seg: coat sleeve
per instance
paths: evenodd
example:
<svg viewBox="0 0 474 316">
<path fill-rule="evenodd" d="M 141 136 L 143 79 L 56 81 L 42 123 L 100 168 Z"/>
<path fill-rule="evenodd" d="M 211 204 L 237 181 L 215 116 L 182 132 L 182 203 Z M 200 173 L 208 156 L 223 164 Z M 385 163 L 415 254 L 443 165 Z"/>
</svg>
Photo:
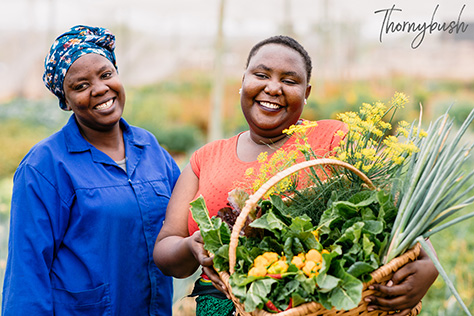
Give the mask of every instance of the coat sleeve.
<svg viewBox="0 0 474 316">
<path fill-rule="evenodd" d="M 11 315 L 53 315 L 53 301 L 50 276 L 53 259 L 64 235 L 69 217 L 69 209 L 58 193 L 57 188 L 40 173 L 30 165 L 22 164 L 15 174 L 11 206 L 10 227 L 7 264 L 4 281 L 2 307 L 2 315 L 6 316 Z"/>
</svg>

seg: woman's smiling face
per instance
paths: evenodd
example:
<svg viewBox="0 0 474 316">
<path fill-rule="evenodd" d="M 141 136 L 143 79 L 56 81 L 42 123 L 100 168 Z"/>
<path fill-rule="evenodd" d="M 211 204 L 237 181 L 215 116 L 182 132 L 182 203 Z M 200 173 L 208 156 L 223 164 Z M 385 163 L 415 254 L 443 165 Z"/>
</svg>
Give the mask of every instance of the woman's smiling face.
<svg viewBox="0 0 474 316">
<path fill-rule="evenodd" d="M 106 58 L 97 54 L 91 53 L 80 57 L 70 67 L 65 77 L 64 84 L 65 97 L 67 109 L 74 112 L 77 120 L 82 129 L 90 129 L 96 131 L 108 131 L 117 127 L 123 112 L 125 101 L 125 92 L 116 70 L 112 63 Z"/>
<path fill-rule="evenodd" d="M 242 110 L 249 125 L 251 133 L 259 137 L 272 138 L 280 136 L 283 130 L 296 123 L 300 117 L 304 106 L 304 101 L 309 95 L 311 88 L 307 81 L 307 73 L 303 57 L 293 49 L 281 44 L 268 44 L 261 47 L 250 60 L 242 81 L 241 104 Z"/>
</svg>

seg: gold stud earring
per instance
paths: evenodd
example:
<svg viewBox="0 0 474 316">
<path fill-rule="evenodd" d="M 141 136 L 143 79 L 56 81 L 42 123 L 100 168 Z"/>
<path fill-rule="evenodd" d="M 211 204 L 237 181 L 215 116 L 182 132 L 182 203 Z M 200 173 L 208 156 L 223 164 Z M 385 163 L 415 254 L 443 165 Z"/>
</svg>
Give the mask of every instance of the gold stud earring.
<svg viewBox="0 0 474 316">
<path fill-rule="evenodd" d="M 239 93 L 240 96 L 242 92 L 242 88 L 240 88 L 238 93 Z"/>
</svg>

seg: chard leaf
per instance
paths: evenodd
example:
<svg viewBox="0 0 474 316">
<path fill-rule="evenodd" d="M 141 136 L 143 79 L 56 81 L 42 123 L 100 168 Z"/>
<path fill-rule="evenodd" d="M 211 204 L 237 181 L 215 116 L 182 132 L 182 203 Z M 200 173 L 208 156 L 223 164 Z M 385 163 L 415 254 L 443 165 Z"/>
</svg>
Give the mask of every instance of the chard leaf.
<svg viewBox="0 0 474 316">
<path fill-rule="evenodd" d="M 306 234 L 302 234 L 298 237 L 303 241 L 303 245 L 307 248 L 305 249 L 315 249 L 319 251 L 321 251 L 323 248 L 321 244 L 316 240 L 315 236 L 311 233 L 304 233 Z"/>
<path fill-rule="evenodd" d="M 363 232 L 369 233 L 375 235 L 379 234 L 383 232 L 384 225 L 385 224 L 380 221 L 372 220 L 365 220 L 364 223 Z"/>
<path fill-rule="evenodd" d="M 252 282 L 247 292 L 245 303 L 245 309 L 247 312 L 251 312 L 258 308 L 263 308 L 263 305 L 268 301 L 267 297 L 271 290 L 273 284 L 278 281 L 270 278 L 260 279 Z"/>
<path fill-rule="evenodd" d="M 281 236 L 282 232 L 288 228 L 288 226 L 282 221 L 270 210 L 268 212 L 263 215 L 259 218 L 253 221 L 250 225 L 251 227 L 258 228 L 266 229 L 270 231 L 276 235 L 277 237 Z"/>
<path fill-rule="evenodd" d="M 316 282 L 320 288 L 319 291 L 322 293 L 326 293 L 331 291 L 337 287 L 341 281 L 340 279 L 333 276 L 325 273 L 326 274 L 319 274 L 316 278 Z"/>
<path fill-rule="evenodd" d="M 335 268 L 335 275 L 339 277 L 342 281 L 333 291 L 330 295 L 330 299 L 331 303 L 336 309 L 340 309 L 349 310 L 357 307 L 362 298 L 361 292 L 362 294 L 363 283 L 355 277 L 345 271 L 339 261 Z"/>
<path fill-rule="evenodd" d="M 347 201 L 338 201 L 333 204 L 334 206 L 337 210 L 338 215 L 344 219 L 350 219 L 358 215 L 357 205 Z"/>
<path fill-rule="evenodd" d="M 191 211 L 193 219 L 195 220 L 201 230 L 206 229 L 208 230 L 212 229 L 212 224 L 210 219 L 208 210 L 204 199 L 202 195 L 199 196 L 199 197 L 190 203 L 191 207 Z"/>
<path fill-rule="evenodd" d="M 245 301 L 247 293 L 247 289 L 246 284 L 244 281 L 246 279 L 246 275 L 235 273 L 230 276 L 229 282 L 231 286 L 232 290 L 232 293 L 243 302 Z"/>
<path fill-rule="evenodd" d="M 359 207 L 359 208 L 368 206 L 376 201 L 376 195 L 378 191 L 362 191 L 354 194 L 348 201 Z"/>
<path fill-rule="evenodd" d="M 374 243 L 371 241 L 370 240 L 366 234 L 364 234 L 363 237 L 362 244 L 363 254 L 364 259 L 369 258 L 372 253 L 373 253 Z"/>
<path fill-rule="evenodd" d="M 306 301 L 303 297 L 299 292 L 293 292 L 292 294 L 291 292 L 292 303 L 292 307 L 295 307 L 300 305 L 306 302 Z"/>
<path fill-rule="evenodd" d="M 362 297 L 361 295 L 363 284 L 361 281 L 354 277 L 353 278 L 345 280 L 341 285 L 334 289 L 330 299 L 333 306 L 337 309 L 349 310 L 357 307 Z"/>
<path fill-rule="evenodd" d="M 230 237 L 231 233 L 229 228 L 220 218 L 214 217 L 211 220 L 209 217 L 209 213 L 206 206 L 205 202 L 202 195 L 195 200 L 190 203 L 191 207 L 191 211 L 193 218 L 197 223 L 201 232 L 204 242 L 204 248 L 214 254 L 218 251 L 220 247 L 230 242 Z"/>
<path fill-rule="evenodd" d="M 372 272 L 374 269 L 371 265 L 365 262 L 358 261 L 350 266 L 346 273 L 348 273 L 357 278 L 362 275 L 365 274 Z"/>
<path fill-rule="evenodd" d="M 277 292 L 278 294 L 276 298 L 279 301 L 286 301 L 290 295 L 298 289 L 300 285 L 300 282 L 294 279 L 295 280 L 290 281 L 287 283 Z"/>
<path fill-rule="evenodd" d="M 217 271 L 227 271 L 229 267 L 229 260 L 228 256 L 229 252 L 229 245 L 223 245 L 223 246 L 219 248 L 217 252 L 214 253 L 214 257 L 213 261 L 214 265 Z"/>
<path fill-rule="evenodd" d="M 369 220 L 377 220 L 377 218 L 372 209 L 368 207 L 366 207 L 361 210 L 360 214 L 362 218 L 362 220 L 366 221 Z"/>
<path fill-rule="evenodd" d="M 281 253 L 283 250 L 283 245 L 277 240 L 269 236 L 265 236 L 262 240 L 258 245 L 259 250 L 260 248 L 261 253 L 266 252 L 272 252 Z"/>
<path fill-rule="evenodd" d="M 283 250 L 285 254 L 289 259 L 293 256 L 306 252 L 304 248 L 303 244 L 299 238 L 297 237 L 287 237 L 285 241 L 284 249 Z M 313 234 L 313 238 L 314 240 L 314 236 Z"/>
<path fill-rule="evenodd" d="M 339 283 L 340 279 L 328 274 L 330 268 L 333 261 L 336 262 L 336 258 L 342 253 L 340 247 L 328 254 L 323 254 L 323 262 L 321 268 L 317 277 L 316 276 L 316 281 L 319 287 L 319 291 L 323 293 L 328 292 L 334 289 Z"/>
<path fill-rule="evenodd" d="M 273 207 L 271 208 L 274 212 L 286 225 L 290 225 L 292 221 L 292 217 L 288 215 L 288 207 L 283 201 L 281 197 L 277 195 L 271 195 L 270 198 L 271 203 Z"/>
<path fill-rule="evenodd" d="M 236 249 L 236 258 L 238 259 L 236 265 L 238 268 L 236 266 L 236 270 L 239 270 L 248 271 L 250 267 L 253 263 L 253 258 L 249 250 L 246 246 L 242 245 L 239 245 Z"/>
<path fill-rule="evenodd" d="M 295 279 L 300 283 L 302 289 L 306 292 L 312 294 L 314 293 L 318 285 L 315 278 L 307 278 L 301 271 L 300 273 L 296 275 Z"/>
<path fill-rule="evenodd" d="M 214 217 L 211 220 L 212 225 L 212 229 L 200 229 L 204 242 L 204 248 L 214 254 L 218 251 L 220 247 L 230 243 L 231 232 L 227 224 L 225 224 L 220 218 Z"/>
<path fill-rule="evenodd" d="M 314 228 L 310 217 L 306 215 L 302 215 L 297 217 L 293 219 L 289 227 L 290 230 L 295 233 L 304 232 L 310 232 Z"/>
<path fill-rule="evenodd" d="M 348 228 L 336 242 L 336 243 L 340 244 L 346 241 L 349 241 L 355 244 L 358 243 L 362 233 L 362 228 L 364 227 L 364 223 L 362 222 L 357 222 L 352 225 L 352 226 Z"/>
<path fill-rule="evenodd" d="M 293 242 L 293 238 L 290 237 L 285 240 L 285 243 L 283 248 L 284 252 L 287 257 L 291 258 L 294 254 L 292 250 Z"/>
</svg>

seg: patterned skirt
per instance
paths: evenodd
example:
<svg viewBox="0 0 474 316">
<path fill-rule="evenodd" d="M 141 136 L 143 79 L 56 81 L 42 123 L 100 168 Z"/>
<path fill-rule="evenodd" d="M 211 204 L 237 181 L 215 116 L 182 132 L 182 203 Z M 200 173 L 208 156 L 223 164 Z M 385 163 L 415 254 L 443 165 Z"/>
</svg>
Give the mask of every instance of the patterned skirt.
<svg viewBox="0 0 474 316">
<path fill-rule="evenodd" d="M 231 316 L 236 315 L 235 308 L 233 302 L 226 297 L 225 294 L 216 289 L 204 273 L 195 283 L 193 291 L 189 296 L 197 296 L 196 301 L 196 316 L 207 316 L 211 315 L 216 316 Z"/>
</svg>

